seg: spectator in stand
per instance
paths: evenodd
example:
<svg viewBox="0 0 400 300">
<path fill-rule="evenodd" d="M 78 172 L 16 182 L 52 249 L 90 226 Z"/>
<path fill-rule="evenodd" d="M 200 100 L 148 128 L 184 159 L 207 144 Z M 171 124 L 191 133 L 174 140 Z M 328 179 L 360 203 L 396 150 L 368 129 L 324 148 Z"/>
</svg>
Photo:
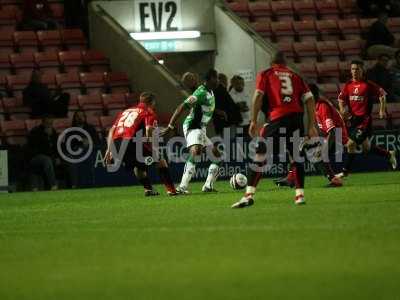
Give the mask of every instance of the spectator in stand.
<svg viewBox="0 0 400 300">
<path fill-rule="evenodd" d="M 387 98 L 387 102 L 390 102 L 391 98 L 392 84 L 392 82 L 388 67 L 388 62 L 389 64 L 390 59 L 389 55 L 385 54 L 383 54 L 379 56 L 377 61 L 375 65 L 366 72 L 366 76 L 367 80 L 373 81 L 381 87 L 388 93 Z"/>
<path fill-rule="evenodd" d="M 387 12 L 383 11 L 378 14 L 378 20 L 373 23 L 370 28 L 367 35 L 367 39 L 366 48 L 368 57 L 374 59 L 378 57 L 382 54 L 386 54 L 393 58 L 395 53 L 398 49 L 396 43 L 395 38 L 389 30 L 386 25 L 388 20 L 388 16 Z"/>
<path fill-rule="evenodd" d="M 224 127 L 225 128 L 233 126 L 238 126 L 242 121 L 241 115 L 240 111 L 232 98 L 227 90 L 228 82 L 227 76 L 222 73 L 218 73 L 218 79 L 219 83 L 217 87 L 214 92 L 215 96 L 215 108 L 214 112 L 213 121 L 216 133 L 220 136 L 223 136 Z M 230 133 L 230 138 L 234 137 L 235 132 L 232 129 Z"/>
<path fill-rule="evenodd" d="M 81 28 L 87 37 L 89 36 L 88 6 L 91 0 L 70 0 L 64 1 L 65 19 L 66 27 L 71 28 Z"/>
<path fill-rule="evenodd" d="M 398 102 L 400 102 L 400 50 L 398 50 L 395 55 L 395 61 L 393 65 L 389 68 L 389 72 L 391 80 L 392 86 L 392 95 L 393 101 Z"/>
<path fill-rule="evenodd" d="M 243 131 L 243 136 L 249 137 L 248 131 L 249 133 L 250 115 L 250 111 L 249 107 L 251 106 L 251 99 L 249 94 L 244 90 L 245 84 L 244 79 L 238 75 L 234 75 L 231 80 L 230 95 L 235 103 L 238 107 L 240 111 L 242 119 L 241 123 L 239 124 Z"/>
<path fill-rule="evenodd" d="M 181 82 L 184 88 L 191 93 L 193 93 L 197 88 L 199 84 L 199 78 L 197 74 L 189 72 L 185 72 L 187 73 L 184 73 L 181 79 Z"/>
<path fill-rule="evenodd" d="M 36 30 L 34 31 L 43 30 L 53 30 L 59 27 L 57 23 L 53 18 L 53 14 L 50 8 L 49 4 L 47 0 L 23 0 L 23 16 L 22 25 L 23 29 L 28 30 Z"/>
<path fill-rule="evenodd" d="M 58 137 L 53 125 L 53 118 L 46 116 L 42 118 L 42 123 L 38 126 L 33 128 L 28 135 L 28 151 L 30 176 L 32 191 L 38 191 L 41 185 L 40 179 L 44 180 L 45 185 L 52 190 L 57 190 L 58 188 L 55 172 L 55 165 L 61 164 L 58 157 L 57 142 Z"/>
<path fill-rule="evenodd" d="M 56 117 L 65 117 L 68 112 L 68 107 L 70 98 L 69 94 L 65 93 L 59 93 L 52 95 L 47 85 L 43 84 L 41 80 L 41 73 L 35 69 L 32 73 L 31 80 L 29 84 L 23 91 L 23 101 L 25 105 L 31 108 L 31 118 L 39 118 L 45 115 L 52 114 Z"/>
<path fill-rule="evenodd" d="M 357 4 L 361 11 L 363 17 L 377 17 L 381 11 L 385 11 L 385 12 L 389 13 L 390 16 L 395 17 L 399 16 L 399 8 L 400 8 L 398 0 L 378 0 L 380 1 L 374 0 L 357 0 Z"/>
</svg>

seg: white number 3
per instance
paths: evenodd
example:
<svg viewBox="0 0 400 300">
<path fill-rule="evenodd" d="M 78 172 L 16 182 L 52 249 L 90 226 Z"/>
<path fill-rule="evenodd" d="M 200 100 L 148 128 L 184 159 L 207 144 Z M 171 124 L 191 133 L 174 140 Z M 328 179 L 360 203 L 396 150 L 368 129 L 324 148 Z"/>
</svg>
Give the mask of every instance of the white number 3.
<svg viewBox="0 0 400 300">
<path fill-rule="evenodd" d="M 284 96 L 292 96 L 293 92 L 293 88 L 291 78 L 287 76 L 279 76 L 279 78 L 281 82 L 281 95 Z M 291 101 L 291 97 L 284 97 L 283 100 L 285 102 L 289 102 Z"/>
</svg>

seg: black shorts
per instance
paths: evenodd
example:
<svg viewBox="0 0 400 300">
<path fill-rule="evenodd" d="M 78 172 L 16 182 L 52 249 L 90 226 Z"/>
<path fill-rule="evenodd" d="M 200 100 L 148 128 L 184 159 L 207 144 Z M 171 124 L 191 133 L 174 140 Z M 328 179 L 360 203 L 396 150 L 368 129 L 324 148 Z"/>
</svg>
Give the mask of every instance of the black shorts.
<svg viewBox="0 0 400 300">
<path fill-rule="evenodd" d="M 127 171 L 129 172 L 133 171 L 135 167 L 142 170 L 146 169 L 150 165 L 154 162 L 152 155 L 151 144 L 144 144 L 138 147 L 143 147 L 138 149 L 136 143 L 131 140 L 116 139 L 118 140 L 114 140 L 114 144 L 119 154 L 123 141 L 126 141 L 127 145 L 125 152 L 122 157 L 122 162 Z"/>
<path fill-rule="evenodd" d="M 285 150 L 289 151 L 290 155 L 293 157 L 294 150 L 295 151 L 300 154 L 298 150 L 300 149 L 300 145 L 304 136 L 304 130 L 303 113 L 294 113 L 273 121 L 265 125 L 260 131 L 260 135 L 263 139 L 259 142 L 257 147 L 256 152 L 261 154 L 266 153 L 268 145 L 272 145 L 274 150 L 270 152 L 276 157 L 279 154 L 283 155 L 287 155 Z M 299 137 L 299 141 L 293 138 L 297 135 Z M 281 144 L 285 145 L 283 149 Z"/>
<path fill-rule="evenodd" d="M 353 116 L 350 122 L 349 133 L 349 138 L 355 142 L 358 145 L 362 144 L 366 139 L 372 136 L 372 116 L 362 117 Z"/>
</svg>

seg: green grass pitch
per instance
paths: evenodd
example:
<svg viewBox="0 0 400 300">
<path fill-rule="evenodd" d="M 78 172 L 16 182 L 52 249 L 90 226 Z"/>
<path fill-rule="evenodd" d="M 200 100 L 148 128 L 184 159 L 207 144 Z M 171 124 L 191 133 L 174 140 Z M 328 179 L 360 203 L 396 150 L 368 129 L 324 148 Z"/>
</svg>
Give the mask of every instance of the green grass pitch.
<svg viewBox="0 0 400 300">
<path fill-rule="evenodd" d="M 268 178 L 261 182 L 254 207 L 234 211 L 229 206 L 240 198 L 241 192 L 232 192 L 227 181 L 218 181 L 219 194 L 200 194 L 200 182 L 192 185 L 193 195 L 171 198 L 165 196 L 144 199 L 142 189 L 138 187 L 100 189 L 0 195 L 0 299 L 53 299 L 192 299 L 400 299 L 400 172 L 356 174 L 347 179 L 345 187 L 337 189 L 323 187 L 327 182 L 321 177 L 307 177 L 306 206 L 296 208 L 293 204 L 293 190 L 275 188 Z"/>
</svg>

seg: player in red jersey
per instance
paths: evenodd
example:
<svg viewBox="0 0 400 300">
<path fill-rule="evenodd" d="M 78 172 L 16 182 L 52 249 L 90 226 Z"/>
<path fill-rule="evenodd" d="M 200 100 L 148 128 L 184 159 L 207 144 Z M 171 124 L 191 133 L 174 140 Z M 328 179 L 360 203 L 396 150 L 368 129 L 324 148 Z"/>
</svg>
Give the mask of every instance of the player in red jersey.
<svg viewBox="0 0 400 300">
<path fill-rule="evenodd" d="M 292 138 L 297 132 L 300 138 L 304 136 L 304 129 L 308 129 L 308 136 L 313 137 L 317 137 L 317 131 L 315 125 L 315 105 L 313 97 L 308 87 L 301 77 L 289 69 L 286 65 L 286 61 L 282 52 L 277 52 L 272 61 L 272 67 L 258 74 L 256 85 L 256 90 L 253 97 L 252 114 L 249 133 L 252 137 L 256 137 L 256 132 L 258 115 L 263 106 L 263 101 L 267 101 L 268 112 L 270 123 L 265 125 L 261 130 L 260 135 L 265 140 L 259 141 L 253 162 L 249 169 L 248 179 L 248 186 L 245 194 L 243 198 L 232 206 L 232 208 L 241 208 L 249 206 L 253 204 L 257 185 L 261 178 L 263 169 L 266 163 L 266 155 L 268 150 L 272 150 L 275 157 L 279 152 L 279 145 L 282 139 L 285 143 L 286 147 L 291 156 L 295 158 L 296 176 L 296 187 L 295 204 L 304 204 L 304 179 L 305 175 L 304 168 L 304 162 L 300 160 L 302 158 L 298 148 L 300 141 L 296 141 Z M 303 118 L 304 112 L 304 106 L 306 106 L 308 121 L 307 128 L 304 128 Z M 273 145 L 267 142 L 272 138 Z"/>
<path fill-rule="evenodd" d="M 328 99 L 320 95 L 320 91 L 317 85 L 310 83 L 309 87 L 316 101 L 316 120 L 319 128 L 320 134 L 324 137 L 325 141 L 322 146 L 328 148 L 322 149 L 322 153 L 327 153 L 334 148 L 336 141 L 336 134 L 341 134 L 341 143 L 344 147 L 348 141 L 348 135 L 345 123 L 339 112 Z M 342 181 L 334 172 L 329 161 L 320 161 L 313 164 L 319 169 L 321 169 L 330 182 L 329 186 L 336 187 L 342 186 Z M 295 174 L 296 170 L 291 163 L 291 168 L 287 176 L 279 179 L 275 181 L 276 185 L 281 186 L 295 186 Z"/>
<path fill-rule="evenodd" d="M 380 147 L 373 145 L 371 146 L 368 139 L 372 134 L 372 114 L 373 102 L 379 99 L 380 103 L 380 109 L 379 114 L 381 119 L 386 117 L 386 92 L 376 84 L 370 81 L 364 80 L 364 66 L 362 61 L 351 61 L 351 71 L 352 79 L 346 83 L 338 97 L 340 112 L 346 121 L 350 122 L 349 131 L 349 140 L 347 144 L 348 156 L 342 172 L 337 176 L 346 177 L 351 169 L 352 162 L 354 161 L 356 149 L 358 145 L 362 145 L 363 151 L 365 154 L 369 152 L 387 158 L 393 169 L 397 169 L 396 151 L 388 151 Z"/>
<path fill-rule="evenodd" d="M 140 95 L 140 102 L 138 105 L 125 110 L 119 114 L 109 132 L 107 142 L 108 147 L 105 156 L 105 160 L 108 165 L 111 161 L 117 159 L 117 152 L 112 151 L 120 151 L 125 143 L 127 145 L 120 161 L 124 163 L 127 170 L 134 173 L 140 182 L 144 186 L 145 192 L 145 196 L 155 196 L 160 194 L 153 189 L 148 174 L 148 165 L 153 164 L 152 151 L 152 145 L 150 141 L 153 132 L 157 125 L 157 116 L 155 112 L 155 96 L 151 93 L 145 92 Z M 160 177 L 166 187 L 168 195 L 176 195 L 176 191 L 169 172 L 167 163 L 164 159 L 160 159 L 158 163 L 158 169 Z M 144 133 L 144 137 L 149 141 L 135 141 L 134 138 L 138 136 L 139 132 Z M 111 146 L 114 145 L 115 149 Z M 140 149 L 138 153 L 137 149 Z"/>
</svg>

